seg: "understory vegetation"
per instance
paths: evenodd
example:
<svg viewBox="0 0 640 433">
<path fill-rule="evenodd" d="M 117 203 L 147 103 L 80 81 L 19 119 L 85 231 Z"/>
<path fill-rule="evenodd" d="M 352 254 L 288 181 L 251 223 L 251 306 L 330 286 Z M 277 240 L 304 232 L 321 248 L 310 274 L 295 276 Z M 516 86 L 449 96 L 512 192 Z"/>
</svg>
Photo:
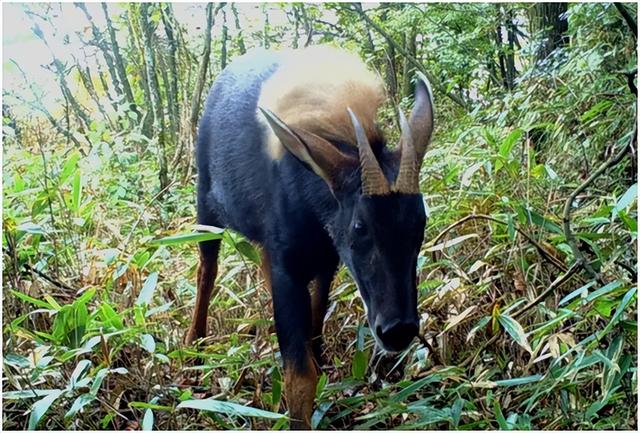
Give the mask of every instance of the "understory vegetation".
<svg viewBox="0 0 640 433">
<path fill-rule="evenodd" d="M 295 48 L 324 43 L 352 50 L 383 76 L 389 98 L 378 118 L 391 144 L 399 134 L 396 106 L 409 113 L 416 71 L 426 73 L 434 88 L 437 126 L 421 172 L 421 186 L 430 214 L 418 263 L 421 336 L 398 355 L 378 353 L 355 284 L 343 266 L 334 281 L 324 329 L 326 363 L 320 376 L 312 425 L 319 429 L 637 429 L 637 249 L 636 4 L 286 4 L 69 4 L 5 4 L 4 44 L 3 131 L 3 368 L 3 429 L 185 429 L 284 429 L 288 426 L 286 398 L 269 294 L 264 285 L 257 248 L 233 231 L 196 232 L 193 147 L 203 100 L 214 79 L 227 64 L 254 47 Z M 199 347 L 184 344 L 194 302 L 199 239 L 223 238 L 215 298 L 210 303 L 209 336 Z M 9 53 L 21 41 L 40 46 L 49 57 L 39 60 L 37 75 Z"/>
</svg>

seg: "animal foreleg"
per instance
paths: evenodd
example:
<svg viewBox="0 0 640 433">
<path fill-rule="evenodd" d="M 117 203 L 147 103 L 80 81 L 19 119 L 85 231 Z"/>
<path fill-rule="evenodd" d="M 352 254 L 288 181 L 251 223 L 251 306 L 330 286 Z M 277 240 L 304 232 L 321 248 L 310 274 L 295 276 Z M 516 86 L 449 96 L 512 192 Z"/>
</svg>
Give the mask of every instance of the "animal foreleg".
<svg viewBox="0 0 640 433">
<path fill-rule="evenodd" d="M 311 301 L 307 285 L 308 281 L 295 281 L 284 267 L 274 264 L 271 273 L 272 278 L 275 324 L 285 371 L 285 395 L 290 417 L 290 428 L 298 430 L 309 430 L 317 381 L 317 373 L 311 350 L 311 335 L 312 331 L 311 314 Z"/>
</svg>

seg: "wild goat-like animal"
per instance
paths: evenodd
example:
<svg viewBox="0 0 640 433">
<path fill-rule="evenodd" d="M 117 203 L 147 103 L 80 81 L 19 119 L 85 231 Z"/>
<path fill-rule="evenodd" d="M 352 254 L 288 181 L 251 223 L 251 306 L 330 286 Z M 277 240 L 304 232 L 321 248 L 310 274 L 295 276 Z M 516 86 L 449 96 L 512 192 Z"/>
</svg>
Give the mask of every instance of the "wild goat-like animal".
<svg viewBox="0 0 640 433">
<path fill-rule="evenodd" d="M 430 85 L 421 74 L 416 81 L 414 106 L 408 121 L 400 111 L 401 139 L 395 151 L 386 147 L 381 131 L 376 124 L 376 112 L 385 99 L 382 81 L 352 54 L 325 46 L 299 50 L 275 52 L 257 50 L 238 58 L 221 73 L 211 89 L 200 124 L 196 153 L 198 168 L 198 223 L 234 229 L 262 247 L 262 268 L 273 299 L 275 326 L 285 370 L 285 393 L 292 429 L 309 429 L 321 353 L 321 336 L 330 285 L 340 260 L 353 275 L 365 305 L 369 325 L 380 346 L 389 351 L 400 351 L 407 347 L 420 330 L 417 310 L 416 267 L 426 221 L 424 204 L 419 188 L 419 171 L 433 128 L 433 106 Z M 196 304 L 187 342 L 206 336 L 207 308 L 214 289 L 220 240 L 201 242 Z"/>
</svg>

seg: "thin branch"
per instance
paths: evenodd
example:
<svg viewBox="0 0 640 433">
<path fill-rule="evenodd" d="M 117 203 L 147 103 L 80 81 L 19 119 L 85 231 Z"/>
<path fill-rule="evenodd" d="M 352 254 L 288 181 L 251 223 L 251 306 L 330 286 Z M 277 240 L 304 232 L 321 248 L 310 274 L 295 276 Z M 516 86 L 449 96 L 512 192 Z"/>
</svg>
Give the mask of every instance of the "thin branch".
<svg viewBox="0 0 640 433">
<path fill-rule="evenodd" d="M 621 15 L 631 31 L 635 39 L 637 40 L 637 25 L 635 19 L 631 15 L 628 10 L 624 7 L 622 3 L 615 2 L 614 5 Z"/>
<path fill-rule="evenodd" d="M 433 244 L 437 244 L 446 234 L 455 228 L 471 220 L 481 219 L 509 226 L 508 223 L 499 219 L 483 214 L 475 214 L 473 215 L 469 215 L 451 224 L 436 236 L 432 242 Z M 517 227 L 514 227 L 516 231 L 520 234 L 532 244 L 544 259 L 545 259 L 562 272 L 566 272 L 567 270 L 565 266 L 562 262 L 552 255 L 539 243 L 521 229 Z"/>
<path fill-rule="evenodd" d="M 533 307 L 541 302 L 549 295 L 558 288 L 564 284 L 577 272 L 580 267 L 577 263 L 574 263 L 565 274 L 560 277 L 556 278 L 549 286 L 549 287 L 540 294 L 533 300 L 523 307 L 511 315 L 514 319 L 520 316 L 529 310 Z"/>
<path fill-rule="evenodd" d="M 592 173 L 590 177 L 574 190 L 566 200 L 563 213 L 563 230 L 567 244 L 570 246 L 578 264 L 594 279 L 603 285 L 604 281 L 601 275 L 594 270 L 591 264 L 586 258 L 578 246 L 578 242 L 571 228 L 571 214 L 573 203 L 578 195 L 584 191 L 588 187 L 600 176 L 612 167 L 618 164 L 626 154 L 629 149 L 637 139 L 637 124 L 629 141 L 620 151 L 601 165 L 597 170 Z"/>
<path fill-rule="evenodd" d="M 405 57 L 421 72 L 428 78 L 432 85 L 455 103 L 461 107 L 466 111 L 468 111 L 467 103 L 457 95 L 446 91 L 445 87 L 428 71 L 425 68 L 419 61 L 412 56 L 383 29 L 368 16 L 362 9 L 345 7 L 345 10 L 356 13 L 362 17 L 365 21 L 379 33 L 400 53 Z"/>
<path fill-rule="evenodd" d="M 555 279 L 546 290 L 545 290 L 533 300 L 523 307 L 521 308 L 510 316 L 515 319 L 531 309 L 533 307 L 541 302 L 549 295 L 570 280 L 580 267 L 576 262 L 574 264 L 565 274 Z M 457 365 L 463 369 L 467 366 L 472 364 L 482 351 L 497 341 L 501 334 L 498 333 L 481 345 L 474 353 Z"/>
<path fill-rule="evenodd" d="M 31 273 L 35 274 L 57 287 L 64 290 L 71 291 L 75 293 L 77 290 L 65 283 L 60 281 L 55 278 L 50 276 L 42 271 L 35 268 L 27 263 L 23 263 L 22 267 L 27 271 Z M 3 251 L 7 254 L 13 257 L 14 255 L 13 249 L 10 249 L 6 247 L 3 247 Z"/>
</svg>

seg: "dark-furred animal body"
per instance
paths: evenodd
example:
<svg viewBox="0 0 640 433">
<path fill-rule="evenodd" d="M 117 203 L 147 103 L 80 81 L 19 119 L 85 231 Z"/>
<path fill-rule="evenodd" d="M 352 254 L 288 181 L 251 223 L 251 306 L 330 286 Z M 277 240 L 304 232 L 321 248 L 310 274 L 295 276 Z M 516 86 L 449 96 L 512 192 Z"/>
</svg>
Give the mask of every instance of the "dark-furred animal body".
<svg viewBox="0 0 640 433">
<path fill-rule="evenodd" d="M 375 117 L 385 98 L 382 80 L 355 55 L 329 47 L 314 47 L 306 49 L 275 52 L 256 50 L 238 58 L 219 75 L 210 92 L 200 124 L 196 153 L 198 168 L 198 223 L 234 229 L 262 247 L 262 268 L 273 298 L 275 325 L 285 370 L 285 392 L 292 428 L 309 428 L 318 369 L 321 362 L 321 335 L 331 282 L 339 262 L 343 262 L 354 278 L 363 298 L 371 331 L 384 350 L 398 351 L 407 347 L 418 332 L 416 264 L 427 219 L 418 184 L 419 169 L 433 129 L 432 93 L 425 77 L 417 78 L 414 106 L 408 121 L 400 111 L 401 139 L 395 150 L 388 148 Z M 214 289 L 220 241 L 201 242 L 196 303 L 192 325 L 186 338 L 190 342 L 207 335 L 207 307 Z"/>
</svg>

